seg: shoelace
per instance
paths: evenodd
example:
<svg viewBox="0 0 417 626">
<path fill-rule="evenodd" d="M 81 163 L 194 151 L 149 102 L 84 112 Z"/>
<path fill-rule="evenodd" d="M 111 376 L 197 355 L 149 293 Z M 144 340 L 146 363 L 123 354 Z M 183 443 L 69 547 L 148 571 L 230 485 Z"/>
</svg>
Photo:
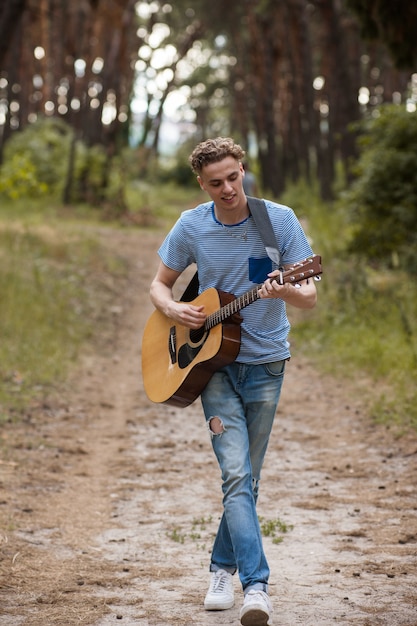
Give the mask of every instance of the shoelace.
<svg viewBox="0 0 417 626">
<path fill-rule="evenodd" d="M 212 588 L 212 592 L 223 592 L 227 584 L 227 575 L 222 572 L 216 572 L 215 576 L 213 577 Z"/>
</svg>

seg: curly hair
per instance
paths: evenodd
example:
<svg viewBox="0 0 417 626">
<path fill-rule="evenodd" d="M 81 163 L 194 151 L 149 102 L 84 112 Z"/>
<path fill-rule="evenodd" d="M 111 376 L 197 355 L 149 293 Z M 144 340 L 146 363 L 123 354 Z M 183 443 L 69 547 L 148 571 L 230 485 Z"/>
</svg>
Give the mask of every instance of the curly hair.
<svg viewBox="0 0 417 626">
<path fill-rule="evenodd" d="M 198 144 L 189 157 L 189 162 L 193 171 L 197 174 L 201 173 L 203 167 L 209 164 L 220 161 L 226 157 L 231 156 L 240 162 L 244 158 L 245 152 L 240 145 L 235 143 L 232 138 L 218 137 L 213 139 L 209 139 Z"/>
</svg>

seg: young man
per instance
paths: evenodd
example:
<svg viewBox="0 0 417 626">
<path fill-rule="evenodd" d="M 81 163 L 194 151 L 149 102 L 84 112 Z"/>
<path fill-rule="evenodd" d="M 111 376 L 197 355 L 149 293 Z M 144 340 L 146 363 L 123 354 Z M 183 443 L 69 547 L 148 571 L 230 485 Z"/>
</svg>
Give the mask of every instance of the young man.
<svg viewBox="0 0 417 626">
<path fill-rule="evenodd" d="M 200 186 L 212 200 L 182 214 L 158 250 L 161 261 L 150 291 L 152 303 L 169 318 L 191 329 L 199 329 L 206 319 L 205 307 L 173 299 L 172 288 L 180 274 L 192 263 L 197 263 L 201 292 L 213 287 L 238 296 L 261 284 L 258 300 L 242 310 L 241 345 L 236 361 L 215 373 L 202 393 L 201 400 L 214 451 L 221 470 L 224 509 L 212 551 L 210 568 L 211 581 L 204 603 L 205 610 L 223 610 L 233 607 L 234 601 L 232 574 L 238 572 L 245 596 L 240 616 L 242 626 L 268 626 L 272 610 L 268 594 L 269 567 L 264 553 L 256 509 L 261 470 L 280 394 L 286 362 L 290 356 L 287 338 L 290 326 L 286 314 L 286 304 L 305 309 L 314 307 L 316 302 L 315 280 L 305 280 L 300 283 L 280 285 L 272 279 L 280 274 L 278 268 L 269 258 L 248 206 L 242 183 L 244 175 L 242 160 L 246 153 L 232 139 L 220 137 L 201 142 L 190 155 L 190 163 Z M 292 209 L 265 200 L 284 268 L 311 255 L 312 251 L 300 224 Z"/>
</svg>

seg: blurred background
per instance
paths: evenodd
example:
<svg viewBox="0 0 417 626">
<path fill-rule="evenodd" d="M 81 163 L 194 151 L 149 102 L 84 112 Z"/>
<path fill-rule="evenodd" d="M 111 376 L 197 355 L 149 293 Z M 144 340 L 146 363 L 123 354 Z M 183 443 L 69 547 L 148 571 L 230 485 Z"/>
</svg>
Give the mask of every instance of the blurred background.
<svg viewBox="0 0 417 626">
<path fill-rule="evenodd" d="M 4 338 L 0 366 L 6 412 L 19 379 L 32 387 L 41 385 L 39 369 L 14 348 L 17 335 L 30 347 L 34 320 L 26 336 L 20 321 L 25 304 L 16 293 L 34 287 L 38 300 L 44 288 L 42 272 L 67 272 L 72 263 L 78 268 L 88 256 L 84 242 L 78 246 L 84 251 L 73 260 L 74 241 L 64 250 L 66 236 L 61 232 L 71 220 L 90 221 L 140 229 L 168 227 L 182 209 L 195 205 L 199 191 L 188 165 L 187 156 L 198 141 L 211 136 L 231 136 L 247 150 L 246 166 L 255 177 L 258 194 L 289 204 L 304 221 L 316 252 L 322 254 L 325 271 L 318 310 L 297 322 L 296 339 L 330 371 L 355 376 L 358 370 L 383 383 L 384 392 L 373 398 L 371 412 L 380 419 L 398 420 L 404 424 L 417 423 L 415 380 L 417 371 L 416 306 L 417 242 L 417 4 L 406 0 L 246 0 L 235 2 L 192 0 L 163 1 L 107 0 L 2 0 L 0 10 L 0 238 L 4 261 L 0 271 L 3 304 L 0 325 Z M 39 227 L 46 223 L 60 232 L 61 246 L 58 252 Z M 75 325 L 86 317 L 73 308 Z M 66 359 L 51 355 L 49 363 Z"/>
</svg>

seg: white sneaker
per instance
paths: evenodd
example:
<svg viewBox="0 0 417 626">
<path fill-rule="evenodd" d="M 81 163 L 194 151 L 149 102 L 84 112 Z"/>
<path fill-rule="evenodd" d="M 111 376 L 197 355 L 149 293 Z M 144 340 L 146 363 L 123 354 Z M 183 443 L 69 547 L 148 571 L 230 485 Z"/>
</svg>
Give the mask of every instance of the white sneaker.
<svg viewBox="0 0 417 626">
<path fill-rule="evenodd" d="M 232 574 L 222 569 L 220 569 L 211 573 L 211 579 L 209 588 L 204 601 L 204 608 L 209 611 L 222 610 L 232 608 L 234 604 L 234 594 Z"/>
<path fill-rule="evenodd" d="M 269 621 L 272 608 L 268 595 L 263 591 L 255 589 L 251 589 L 245 596 L 243 605 L 240 614 L 240 618 L 242 626 L 270 626 L 271 622 Z"/>
</svg>

